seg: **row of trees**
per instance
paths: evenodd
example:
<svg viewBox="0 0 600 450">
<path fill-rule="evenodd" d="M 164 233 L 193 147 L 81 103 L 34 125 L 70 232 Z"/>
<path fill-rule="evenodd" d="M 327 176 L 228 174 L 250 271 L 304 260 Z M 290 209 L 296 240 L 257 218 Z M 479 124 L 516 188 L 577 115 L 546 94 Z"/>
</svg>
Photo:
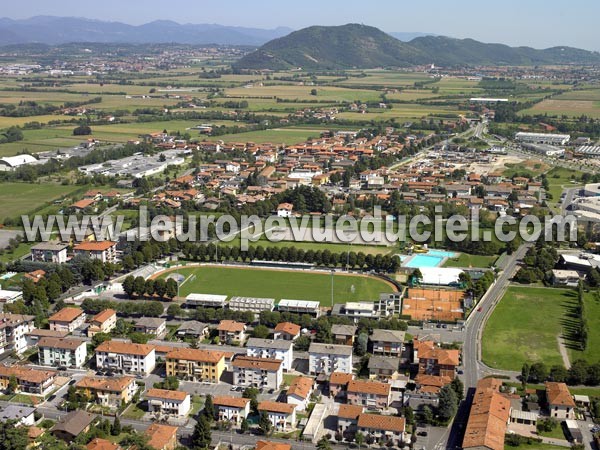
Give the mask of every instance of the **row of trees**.
<svg viewBox="0 0 600 450">
<path fill-rule="evenodd" d="M 584 360 L 580 359 L 573 362 L 570 369 L 566 369 L 563 365 L 554 365 L 549 367 L 542 362 L 537 362 L 532 364 L 526 363 L 522 366 L 521 375 L 521 380 L 524 386 L 528 383 L 542 383 L 546 381 L 550 381 L 563 382 L 573 386 L 582 385 L 596 386 L 600 384 L 600 363 L 591 364 Z"/>
<path fill-rule="evenodd" d="M 164 311 L 164 307 L 162 303 L 158 301 L 123 302 L 116 302 L 94 298 L 86 298 L 82 303 L 81 307 L 87 314 L 96 314 L 106 309 L 114 309 L 120 314 L 126 316 L 135 316 L 158 317 L 162 315 Z"/>
<path fill-rule="evenodd" d="M 574 332 L 575 336 L 579 343 L 581 351 L 585 351 L 587 347 L 588 343 L 589 327 L 586 315 L 586 308 L 584 296 L 584 289 L 583 282 L 581 279 L 578 284 L 577 299 L 577 305 L 575 309 L 575 314 L 577 319 L 577 323 L 576 328 Z"/>
<path fill-rule="evenodd" d="M 172 299 L 178 294 L 178 284 L 173 278 L 163 279 L 146 279 L 141 276 L 135 277 L 131 275 L 124 279 L 122 284 L 124 292 L 126 293 L 128 297 L 133 298 L 135 294 L 139 298 L 146 296 L 151 297 L 156 296 L 163 300 L 166 299 Z"/>
</svg>

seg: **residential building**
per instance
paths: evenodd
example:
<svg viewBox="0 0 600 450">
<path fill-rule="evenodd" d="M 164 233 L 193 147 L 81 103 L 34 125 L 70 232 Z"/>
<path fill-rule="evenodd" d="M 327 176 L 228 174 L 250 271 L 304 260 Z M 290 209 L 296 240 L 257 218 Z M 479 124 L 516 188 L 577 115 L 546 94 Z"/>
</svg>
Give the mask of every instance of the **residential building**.
<svg viewBox="0 0 600 450">
<path fill-rule="evenodd" d="M 349 438 L 357 432 L 358 417 L 363 413 L 364 408 L 362 406 L 346 404 L 340 404 L 337 417 L 337 431 L 341 433 L 344 437 Z"/>
<path fill-rule="evenodd" d="M 357 327 L 352 325 L 341 325 L 335 324 L 331 326 L 331 332 L 334 343 L 340 345 L 354 345 L 354 341 Z"/>
<path fill-rule="evenodd" d="M 43 242 L 33 246 L 31 249 L 32 260 L 35 261 L 59 264 L 65 263 L 67 260 L 67 255 L 68 243 L 63 243 Z"/>
<path fill-rule="evenodd" d="M 490 378 L 479 380 L 474 396 L 463 440 L 462 448 L 466 450 L 504 450 L 505 436 L 510 418 L 511 404 L 509 399 L 500 394 L 501 380 Z"/>
<path fill-rule="evenodd" d="M 68 338 L 60 338 L 44 337 L 39 340 L 38 347 L 38 356 L 39 364 L 46 366 L 80 368 L 85 363 L 87 356 L 87 342 L 83 340 Z"/>
<path fill-rule="evenodd" d="M 166 332 L 166 320 L 161 318 L 141 317 L 143 318 L 136 319 L 134 325 L 134 330 L 137 332 L 154 336 L 158 337 L 162 337 Z"/>
<path fill-rule="evenodd" d="M 310 397 L 313 391 L 315 382 L 313 378 L 301 376 L 299 376 L 294 379 L 289 387 L 286 395 L 287 399 L 287 403 L 295 405 L 298 411 L 305 411 L 310 401 Z"/>
<path fill-rule="evenodd" d="M 33 426 L 36 421 L 34 417 L 35 408 L 28 407 L 20 405 L 9 404 L 0 411 L 0 422 L 5 422 L 10 420 L 15 421 L 17 426 Z"/>
<path fill-rule="evenodd" d="M 405 419 L 401 417 L 391 416 L 386 416 L 375 414 L 367 414 L 363 413 L 359 415 L 357 422 L 357 427 L 358 431 L 380 442 L 389 442 L 391 441 L 398 444 L 404 443 L 405 423 Z"/>
<path fill-rule="evenodd" d="M 208 337 L 210 330 L 207 324 L 202 323 L 198 321 L 193 320 L 182 323 L 177 330 L 176 334 L 178 338 L 184 339 L 188 338 L 195 339 L 202 339 Z"/>
<path fill-rule="evenodd" d="M 131 373 L 147 375 L 153 371 L 156 365 L 156 361 L 155 346 L 144 344 L 137 344 L 115 341 L 105 341 L 96 348 L 96 364 L 99 369 L 105 369 L 122 373 Z"/>
<path fill-rule="evenodd" d="M 420 341 L 415 337 L 413 343 L 414 361 L 418 363 L 419 367 L 418 372 L 422 374 L 447 377 L 453 380 L 456 375 L 456 370 L 460 363 L 460 351 L 455 349 L 444 349 L 435 344 L 433 341 Z"/>
<path fill-rule="evenodd" d="M 246 346 L 247 355 L 252 357 L 274 359 L 282 361 L 283 370 L 292 370 L 293 356 L 293 344 L 291 341 L 254 338 L 248 339 Z"/>
<path fill-rule="evenodd" d="M 330 374 L 329 385 L 329 396 L 332 398 L 346 398 L 347 389 L 349 382 L 354 379 L 354 375 L 351 373 L 334 372 Z"/>
<path fill-rule="evenodd" d="M 89 398 L 94 402 L 100 405 L 111 408 L 119 408 L 122 404 L 126 404 L 130 403 L 138 388 L 134 378 L 130 376 L 112 377 L 106 378 L 85 376 L 75 384 L 76 390 Z"/>
<path fill-rule="evenodd" d="M 369 378 L 384 381 L 395 380 L 399 377 L 400 358 L 373 355 L 369 359 L 368 367 L 369 371 Z"/>
<path fill-rule="evenodd" d="M 94 414 L 79 410 L 75 410 L 60 418 L 59 421 L 50 430 L 54 436 L 68 443 L 74 441 L 76 437 L 87 432 L 98 417 Z"/>
<path fill-rule="evenodd" d="M 52 370 L 39 370 L 16 365 L 11 367 L 0 366 L 0 390 L 7 390 L 11 377 L 15 377 L 18 385 L 18 391 L 29 394 L 38 395 L 47 395 L 53 388 L 57 372 Z"/>
<path fill-rule="evenodd" d="M 10 304 L 22 299 L 23 297 L 23 292 L 14 290 L 6 290 L 0 289 L 0 310 L 3 310 L 5 304 Z"/>
<path fill-rule="evenodd" d="M 108 440 L 100 438 L 93 438 L 86 446 L 86 450 L 122 450 L 121 446 Z"/>
<path fill-rule="evenodd" d="M 233 384 L 237 386 L 251 387 L 267 389 L 278 389 L 281 385 L 283 381 L 283 364 L 281 360 L 265 358 L 260 358 L 243 355 L 237 355 L 232 363 L 233 373 Z"/>
<path fill-rule="evenodd" d="M 106 309 L 97 314 L 89 321 L 89 325 L 87 331 L 88 337 L 92 337 L 98 333 L 109 333 L 115 328 L 117 319 L 117 315 L 115 309 Z"/>
<path fill-rule="evenodd" d="M 156 412 L 162 414 L 171 415 L 179 417 L 184 417 L 189 414 L 191 407 L 191 399 L 190 394 L 182 391 L 178 391 L 152 388 L 146 392 L 145 396 L 148 401 L 148 406 L 149 412 Z"/>
<path fill-rule="evenodd" d="M 148 437 L 147 445 L 155 450 L 174 450 L 178 447 L 177 436 L 178 427 L 169 425 L 153 423 L 149 427 L 144 434 Z"/>
<path fill-rule="evenodd" d="M 35 329 L 34 321 L 35 317 L 27 315 L 0 313 L 0 353 L 13 352 L 20 355 L 28 348 L 28 342 L 27 335 Z"/>
<path fill-rule="evenodd" d="M 271 401 L 263 401 L 259 403 L 258 408 L 259 413 L 265 412 L 275 431 L 282 432 L 295 428 L 296 422 L 296 406 L 292 404 L 283 403 Z"/>
<path fill-rule="evenodd" d="M 309 348 L 309 373 L 315 375 L 320 373 L 327 375 L 335 372 L 352 373 L 353 365 L 352 360 L 353 346 L 316 343 L 312 342 Z"/>
<path fill-rule="evenodd" d="M 213 403 L 215 407 L 216 420 L 221 421 L 228 421 L 239 427 L 242 421 L 247 418 L 250 413 L 250 399 L 228 396 L 218 396 L 213 398 Z"/>
<path fill-rule="evenodd" d="M 391 330 L 375 329 L 370 337 L 372 343 L 374 355 L 391 356 L 400 357 L 403 351 L 405 336 L 405 332 L 398 330 Z"/>
<path fill-rule="evenodd" d="M 222 320 L 219 324 L 217 328 L 218 333 L 221 344 L 226 344 L 237 343 L 241 344 L 245 341 L 246 337 L 246 325 L 242 323 L 231 320 Z"/>
<path fill-rule="evenodd" d="M 86 317 L 84 312 L 82 309 L 73 307 L 65 307 L 48 318 L 51 331 L 66 331 L 70 333 L 84 325 Z"/>
<path fill-rule="evenodd" d="M 547 404 L 551 417 L 561 420 L 573 420 L 576 418 L 575 413 L 575 409 L 576 405 L 574 399 L 570 393 L 566 384 L 557 382 L 545 382 Z"/>
<path fill-rule="evenodd" d="M 103 263 L 116 261 L 116 253 L 117 243 L 110 241 L 94 241 L 90 242 L 83 242 L 75 246 L 73 250 L 75 257 L 82 256 L 102 261 Z"/>
<path fill-rule="evenodd" d="M 175 376 L 181 380 L 200 382 L 205 382 L 218 383 L 225 369 L 225 356 L 223 352 L 217 351 L 183 348 L 178 348 L 168 353 L 166 357 L 166 370 L 167 376 Z"/>
<path fill-rule="evenodd" d="M 38 345 L 39 340 L 44 337 L 63 338 L 68 337 L 69 333 L 65 331 L 54 331 L 47 329 L 40 329 L 34 328 L 26 334 L 27 349 Z"/>
<path fill-rule="evenodd" d="M 291 217 L 293 212 L 293 204 L 289 203 L 282 203 L 278 205 L 277 210 L 277 216 L 279 217 L 283 217 L 288 218 L 286 217 Z"/>
<path fill-rule="evenodd" d="M 204 294 L 192 293 L 187 296 L 185 301 L 186 305 L 194 307 L 203 307 L 220 308 L 224 308 L 226 304 L 227 296 L 225 295 Z"/>
<path fill-rule="evenodd" d="M 383 383 L 375 381 L 353 380 L 348 383 L 347 392 L 347 404 L 381 408 L 386 408 L 390 405 L 391 391 L 391 385 L 387 383 Z"/>
<path fill-rule="evenodd" d="M 277 324 L 274 330 L 274 340 L 280 340 L 293 341 L 299 337 L 301 332 L 301 328 L 299 325 L 289 322 L 282 322 Z"/>
</svg>

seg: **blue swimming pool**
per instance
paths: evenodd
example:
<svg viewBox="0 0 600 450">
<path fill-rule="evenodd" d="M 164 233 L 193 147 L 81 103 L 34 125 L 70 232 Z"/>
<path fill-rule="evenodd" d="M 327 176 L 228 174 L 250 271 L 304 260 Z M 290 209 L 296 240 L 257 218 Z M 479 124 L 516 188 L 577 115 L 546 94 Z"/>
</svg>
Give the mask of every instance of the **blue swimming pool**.
<svg viewBox="0 0 600 450">
<path fill-rule="evenodd" d="M 439 267 L 439 266 L 445 258 L 455 257 L 455 253 L 453 252 L 438 250 L 430 250 L 425 254 L 417 254 L 412 257 L 404 266 L 410 268 L 428 268 Z"/>
</svg>

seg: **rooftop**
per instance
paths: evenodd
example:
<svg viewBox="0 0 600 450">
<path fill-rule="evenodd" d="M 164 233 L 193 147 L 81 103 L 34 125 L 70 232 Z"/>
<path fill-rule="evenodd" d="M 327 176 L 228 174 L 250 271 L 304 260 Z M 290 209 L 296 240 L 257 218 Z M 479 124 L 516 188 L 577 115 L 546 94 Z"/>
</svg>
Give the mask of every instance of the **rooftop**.
<svg viewBox="0 0 600 450">
<path fill-rule="evenodd" d="M 83 314 L 85 314 L 83 310 L 79 308 L 69 307 L 65 307 L 48 318 L 50 322 L 58 322 L 71 322 Z"/>
<path fill-rule="evenodd" d="M 156 349 L 153 345 L 142 344 L 138 344 L 116 341 L 105 341 L 96 348 L 96 352 L 101 352 L 123 354 L 131 354 L 133 355 L 146 356 Z"/>
<path fill-rule="evenodd" d="M 203 350 L 199 349 L 183 348 L 180 348 L 173 350 L 166 355 L 167 359 L 181 360 L 201 362 L 211 363 L 216 364 L 224 358 L 224 353 L 220 351 Z"/>
</svg>

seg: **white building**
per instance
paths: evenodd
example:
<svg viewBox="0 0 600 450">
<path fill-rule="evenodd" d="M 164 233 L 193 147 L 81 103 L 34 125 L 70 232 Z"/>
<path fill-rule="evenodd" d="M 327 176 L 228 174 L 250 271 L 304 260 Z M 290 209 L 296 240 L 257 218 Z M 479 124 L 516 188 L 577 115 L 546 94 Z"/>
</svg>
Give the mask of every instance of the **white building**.
<svg viewBox="0 0 600 450">
<path fill-rule="evenodd" d="M 283 299 L 279 301 L 277 307 L 278 311 L 283 312 L 288 312 L 300 314 L 309 314 L 318 317 L 320 312 L 320 302 L 316 301 L 297 300 L 289 299 Z"/>
<path fill-rule="evenodd" d="M 185 301 L 186 305 L 190 306 L 199 307 L 197 306 L 205 307 L 220 308 L 224 308 L 226 303 L 227 297 L 226 295 L 218 295 L 208 294 L 192 293 L 187 296 Z"/>
<path fill-rule="evenodd" d="M 16 314 L 0 313 L 0 353 L 11 352 L 13 351 L 19 354 L 23 353 L 28 347 L 27 334 L 31 332 L 34 328 L 34 316 L 22 315 Z"/>
<path fill-rule="evenodd" d="M 335 372 L 339 372 L 351 374 L 353 369 L 353 365 L 352 356 L 353 350 L 352 346 L 317 343 L 313 342 L 310 346 L 309 351 L 309 372 L 314 375 L 322 373 L 327 375 Z"/>
<path fill-rule="evenodd" d="M 22 154 L 20 155 L 0 158 L 0 171 L 12 171 L 23 165 L 34 164 L 38 162 L 36 158 L 31 155 L 27 154 Z"/>
<path fill-rule="evenodd" d="M 234 386 L 252 387 L 260 389 L 277 389 L 281 386 L 283 379 L 282 360 L 259 358 L 243 355 L 237 355 L 232 362 L 233 374 L 233 382 Z"/>
<path fill-rule="evenodd" d="M 293 344 L 291 341 L 281 340 L 261 339 L 257 338 L 250 338 L 247 342 L 246 348 L 248 356 L 280 360 L 282 361 L 283 369 L 287 371 L 292 370 L 293 356 Z"/>
<path fill-rule="evenodd" d="M 219 421 L 229 421 L 237 426 L 241 425 L 242 420 L 247 418 L 250 413 L 250 399 L 227 396 L 220 396 L 212 398 L 216 411 L 216 419 Z"/>
<path fill-rule="evenodd" d="M 286 431 L 295 427 L 296 421 L 296 409 L 295 405 L 271 401 L 261 401 L 258 406 L 258 410 L 260 413 L 265 412 L 275 431 Z"/>
<path fill-rule="evenodd" d="M 537 133 L 519 132 L 515 134 L 515 139 L 520 142 L 527 143 L 539 144 L 562 145 L 566 145 L 569 141 L 571 136 L 564 134 L 551 134 Z"/>
<path fill-rule="evenodd" d="M 182 391 L 177 391 L 152 388 L 147 391 L 145 396 L 148 401 L 148 406 L 149 412 L 153 412 L 180 417 L 184 417 L 188 415 L 191 408 L 191 399 L 190 394 Z"/>
<path fill-rule="evenodd" d="M 122 373 L 132 373 L 136 374 L 147 375 L 153 371 L 156 364 L 155 347 L 151 345 L 130 343 L 114 341 L 105 341 L 96 348 L 96 364 L 99 369 L 105 369 Z"/>
<path fill-rule="evenodd" d="M 42 337 L 38 343 L 38 357 L 40 365 L 59 367 L 65 367 L 78 368 L 82 367 L 86 360 L 87 354 L 87 346 L 86 341 L 75 339 L 64 338 Z"/>
<path fill-rule="evenodd" d="M 50 330 L 55 331 L 65 331 L 70 333 L 84 325 L 86 316 L 82 309 L 74 307 L 66 307 L 49 317 Z"/>
<path fill-rule="evenodd" d="M 274 307 L 275 300 L 271 298 L 238 297 L 237 297 L 232 297 L 229 302 L 229 308 L 234 311 L 239 311 L 243 312 L 248 311 L 253 313 L 258 314 L 263 311 L 272 311 Z"/>
<path fill-rule="evenodd" d="M 305 411 L 310 401 L 310 398 L 314 388 L 314 378 L 299 376 L 294 379 L 289 388 L 286 395 L 287 403 L 295 405 L 298 411 Z"/>
<path fill-rule="evenodd" d="M 67 262 L 67 254 L 68 244 L 62 243 L 43 242 L 35 245 L 31 248 L 32 260 L 37 261 L 48 262 L 60 264 Z"/>
<path fill-rule="evenodd" d="M 289 203 L 282 203 L 278 205 L 277 210 L 277 215 L 280 217 L 291 217 L 293 212 L 293 204 Z"/>
<path fill-rule="evenodd" d="M 35 414 L 35 408 L 22 406 L 23 405 L 8 404 L 0 413 L 0 421 L 5 422 L 11 420 L 16 421 L 16 425 L 21 426 L 33 426 L 35 423 L 34 412 Z"/>
</svg>

